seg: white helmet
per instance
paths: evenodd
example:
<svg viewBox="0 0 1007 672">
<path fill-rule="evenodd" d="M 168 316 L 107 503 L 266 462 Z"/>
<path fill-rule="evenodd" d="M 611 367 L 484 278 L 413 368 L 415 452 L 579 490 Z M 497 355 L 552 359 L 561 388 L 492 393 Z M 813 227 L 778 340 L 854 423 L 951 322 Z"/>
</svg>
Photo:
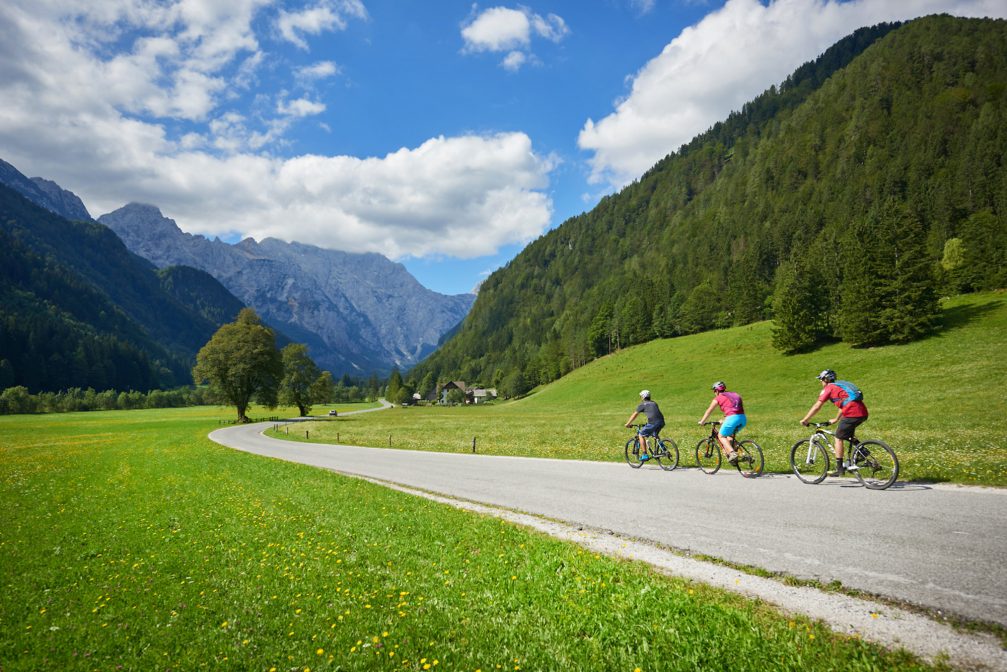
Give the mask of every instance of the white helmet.
<svg viewBox="0 0 1007 672">
<path fill-rule="evenodd" d="M 650 397 L 651 392 L 645 389 L 640 391 L 639 396 L 642 398 L 646 398 Z"/>
</svg>

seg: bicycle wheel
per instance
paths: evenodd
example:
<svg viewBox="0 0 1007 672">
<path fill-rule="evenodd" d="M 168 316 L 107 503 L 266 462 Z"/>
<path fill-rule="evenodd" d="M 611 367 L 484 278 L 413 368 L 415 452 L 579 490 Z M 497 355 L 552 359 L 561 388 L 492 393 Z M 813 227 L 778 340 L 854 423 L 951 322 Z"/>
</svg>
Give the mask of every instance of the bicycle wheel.
<svg viewBox="0 0 1007 672">
<path fill-rule="evenodd" d="M 803 482 L 809 484 L 816 484 L 825 479 L 830 466 L 830 460 L 828 447 L 819 436 L 814 436 L 809 440 L 803 439 L 795 443 L 790 452 L 790 464 L 796 476 Z"/>
<path fill-rule="evenodd" d="M 671 438 L 660 438 L 658 441 L 658 448 L 655 457 L 660 467 L 667 471 L 671 471 L 678 467 L 679 461 L 679 451 L 676 443 Z"/>
<path fill-rule="evenodd" d="M 735 447 L 738 457 L 736 464 L 738 470 L 745 478 L 752 478 L 760 476 L 763 472 L 764 466 L 764 459 L 762 449 L 757 443 L 752 440 L 746 440 L 735 443 Z"/>
<path fill-rule="evenodd" d="M 633 468 L 639 468 L 647 459 L 641 459 L 641 451 L 645 457 L 647 454 L 645 450 L 643 451 L 640 450 L 638 437 L 633 437 L 625 445 L 624 453 L 626 462 Z"/>
<path fill-rule="evenodd" d="M 720 447 L 715 439 L 711 438 L 707 438 L 700 441 L 696 446 L 695 453 L 697 465 L 704 473 L 711 474 L 715 473 L 720 469 L 722 457 Z"/>
<path fill-rule="evenodd" d="M 859 443 L 854 449 L 854 463 L 858 467 L 855 473 L 864 486 L 870 489 L 883 490 L 892 485 L 897 479 L 899 472 L 899 464 L 896 454 L 887 444 L 878 440 L 869 440 Z"/>
</svg>

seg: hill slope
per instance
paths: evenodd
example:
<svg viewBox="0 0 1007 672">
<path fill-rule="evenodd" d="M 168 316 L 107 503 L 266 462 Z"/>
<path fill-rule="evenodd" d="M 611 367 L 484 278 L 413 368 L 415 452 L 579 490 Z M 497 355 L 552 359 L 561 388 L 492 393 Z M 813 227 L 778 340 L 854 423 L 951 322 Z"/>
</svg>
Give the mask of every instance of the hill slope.
<svg viewBox="0 0 1007 672">
<path fill-rule="evenodd" d="M 711 383 L 721 379 L 743 396 L 750 423 L 741 436 L 757 440 L 764 448 L 767 470 L 787 473 L 789 448 L 811 432 L 798 424 L 822 389 L 815 375 L 827 366 L 863 388 L 871 416 L 859 435 L 887 440 L 902 460 L 902 479 L 1007 485 L 1007 447 L 1000 424 L 1007 404 L 995 389 L 1007 376 L 1007 362 L 1002 356 L 1007 323 L 1007 294 L 1001 291 L 958 296 L 944 301 L 941 325 L 934 336 L 909 344 L 860 349 L 833 343 L 813 353 L 787 356 L 775 351 L 769 343 L 770 322 L 763 322 L 646 343 L 600 358 L 516 401 L 490 406 L 409 408 L 360 416 L 342 423 L 319 423 L 309 428 L 313 440 L 386 447 L 390 435 L 396 448 L 470 452 L 473 435 L 478 437 L 479 454 L 622 461 L 622 446 L 632 435 L 622 427 L 639 400 L 638 391 L 649 388 L 669 423 L 661 434 L 678 442 L 682 466 L 694 466 L 694 445 L 709 432 L 696 424 L 712 399 Z M 817 416 L 826 419 L 835 409 L 831 405 Z"/>
<path fill-rule="evenodd" d="M 238 302 L 211 277 L 199 271 L 172 274 L 163 280 L 180 298 L 162 288 L 162 281 L 148 262 L 130 253 L 109 228 L 91 221 L 69 221 L 38 206 L 6 186 L 0 185 L 0 340 L 0 359 L 7 361 L 0 387 L 24 385 L 33 392 L 81 387 L 124 390 L 174 386 L 192 382 L 189 371 L 197 351 L 223 322 L 234 318 L 228 314 Z M 196 292 L 203 297 L 199 307 L 208 317 L 185 305 Z"/>
<path fill-rule="evenodd" d="M 968 283 L 972 289 L 1003 287 L 1007 278 L 1007 22 L 937 17 L 918 20 L 897 28 L 880 26 L 851 36 L 737 114 L 662 161 L 637 182 L 537 240 L 484 283 L 474 307 L 456 335 L 414 372 L 417 378 L 430 371 L 442 379 L 481 380 L 513 393 L 553 379 L 608 351 L 647 340 L 766 319 L 780 266 L 797 259 L 809 264 L 827 290 L 830 309 L 838 309 L 842 282 L 857 275 L 859 265 L 834 263 L 852 221 L 865 221 L 876 206 L 892 199 L 921 227 L 921 253 L 936 267 L 949 240 L 957 237 L 971 256 L 963 266 L 980 270 Z"/>
</svg>

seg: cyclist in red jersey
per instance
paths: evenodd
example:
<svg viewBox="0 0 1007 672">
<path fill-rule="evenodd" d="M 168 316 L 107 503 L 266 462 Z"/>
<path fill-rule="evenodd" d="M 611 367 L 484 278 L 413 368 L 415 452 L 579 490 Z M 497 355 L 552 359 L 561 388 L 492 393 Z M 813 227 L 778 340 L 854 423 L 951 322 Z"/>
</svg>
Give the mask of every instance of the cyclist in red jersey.
<svg viewBox="0 0 1007 672">
<path fill-rule="evenodd" d="M 836 405 L 839 410 L 835 418 L 831 419 L 829 424 L 840 423 L 835 433 L 834 448 L 838 468 L 829 472 L 829 476 L 840 476 L 846 471 L 843 463 L 844 449 L 844 440 L 849 440 L 854 436 L 855 428 L 868 419 L 868 410 L 862 399 L 852 399 L 848 391 L 836 383 L 836 373 L 830 369 L 825 369 L 816 377 L 820 380 L 823 389 L 817 400 L 801 421 L 802 425 L 807 426 L 809 421 L 822 407 L 826 402 L 830 401 Z"/>
</svg>

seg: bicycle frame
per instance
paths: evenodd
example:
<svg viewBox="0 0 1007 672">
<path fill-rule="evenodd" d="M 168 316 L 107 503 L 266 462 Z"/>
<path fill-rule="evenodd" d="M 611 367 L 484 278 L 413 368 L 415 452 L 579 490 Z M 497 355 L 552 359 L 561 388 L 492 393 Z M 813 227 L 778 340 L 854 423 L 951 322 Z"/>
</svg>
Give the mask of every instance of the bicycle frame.
<svg viewBox="0 0 1007 672">
<path fill-rule="evenodd" d="M 720 450 L 723 447 L 719 440 L 720 437 L 718 429 L 723 423 L 719 421 L 710 421 L 706 423 L 703 423 L 711 425 L 711 433 L 708 438 L 712 439 L 717 443 L 715 444 Z M 736 437 L 736 431 L 735 434 L 730 435 L 728 438 L 732 446 L 736 446 L 737 442 Z"/>
<path fill-rule="evenodd" d="M 832 456 L 835 457 L 834 446 L 835 432 L 824 429 L 825 424 L 821 426 L 817 423 L 812 423 L 816 427 L 815 431 L 807 441 L 808 447 L 807 461 L 811 463 L 814 453 L 814 438 L 822 438 L 827 444 Z M 849 450 L 844 450 L 844 455 L 842 459 L 845 466 L 849 466 L 853 464 L 853 457 L 856 448 L 860 442 L 854 435 L 849 439 L 841 439 L 845 444 L 849 444 Z"/>
</svg>

